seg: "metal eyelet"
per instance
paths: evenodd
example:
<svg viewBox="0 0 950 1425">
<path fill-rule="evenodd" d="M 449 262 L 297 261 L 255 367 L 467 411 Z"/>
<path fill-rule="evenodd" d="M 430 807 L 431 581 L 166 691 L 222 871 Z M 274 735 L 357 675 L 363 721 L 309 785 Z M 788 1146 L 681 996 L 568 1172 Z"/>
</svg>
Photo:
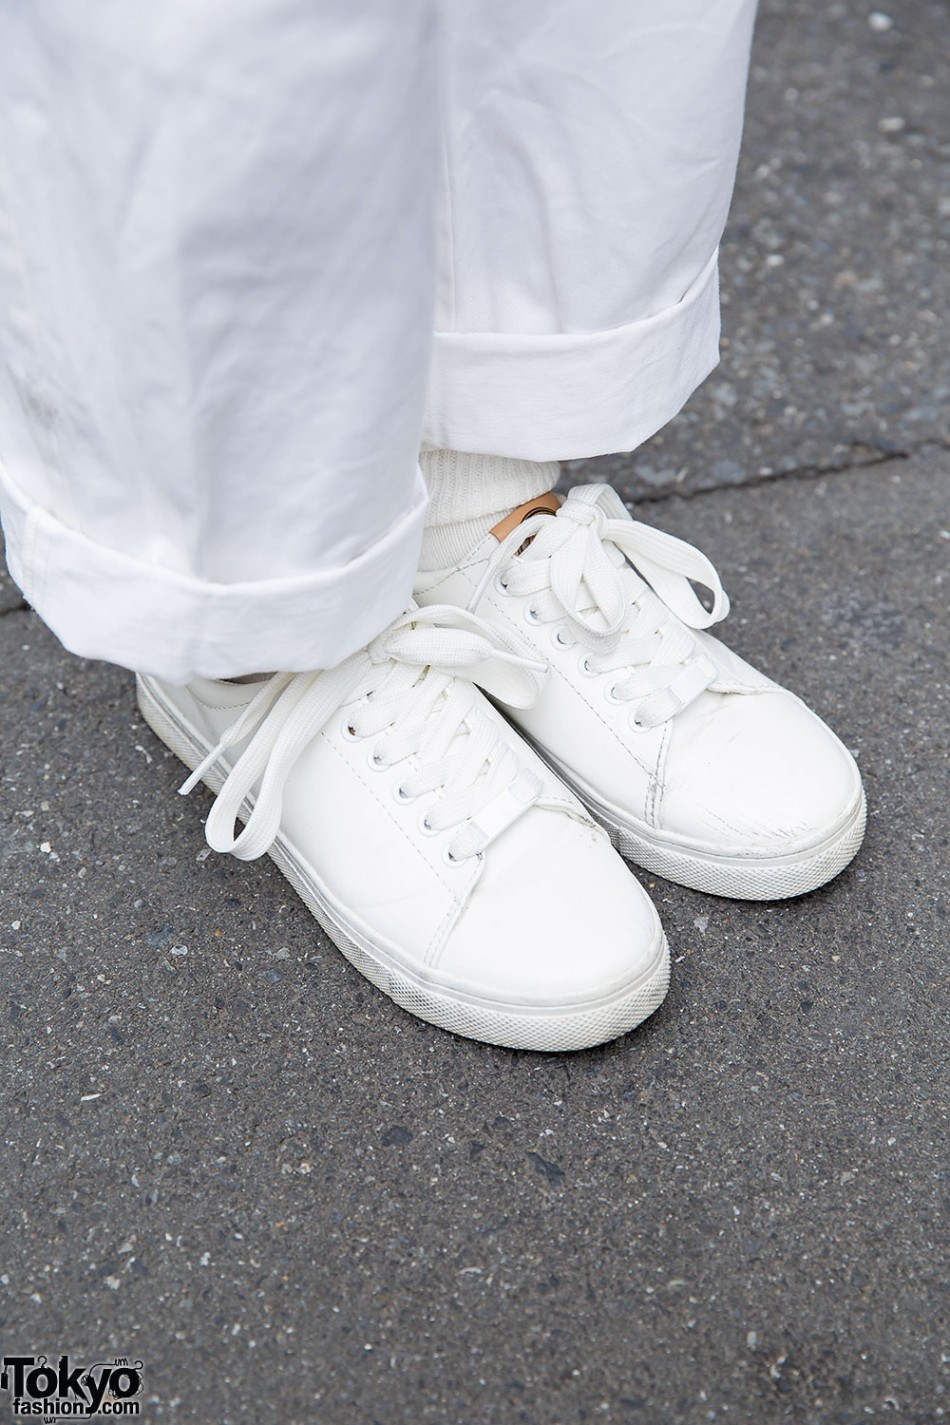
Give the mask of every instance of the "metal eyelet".
<svg viewBox="0 0 950 1425">
<path fill-rule="evenodd" d="M 416 799 L 406 792 L 405 786 L 398 784 L 393 787 L 393 799 L 402 806 L 410 803 Z"/>
<path fill-rule="evenodd" d="M 634 712 L 628 720 L 630 728 L 635 732 L 642 733 L 653 730 L 650 726 L 641 722 Z"/>
<path fill-rule="evenodd" d="M 600 675 L 597 672 L 591 665 L 588 657 L 585 655 L 580 661 L 578 666 L 580 671 L 584 676 L 591 677 L 596 677 Z"/>
<path fill-rule="evenodd" d="M 608 688 L 604 690 L 604 695 L 607 701 L 614 705 L 620 705 L 628 701 L 618 694 L 617 689 L 617 685 L 612 685 Z"/>
<path fill-rule="evenodd" d="M 419 818 L 418 827 L 421 833 L 427 836 L 433 836 L 439 834 L 438 828 L 432 827 L 427 813 Z"/>
<path fill-rule="evenodd" d="M 453 868 L 458 867 L 464 858 L 459 858 L 452 854 L 451 850 L 448 846 L 444 849 L 442 858 L 444 863 Z"/>
<path fill-rule="evenodd" d="M 343 739 L 349 742 L 357 742 L 362 740 L 361 736 L 357 733 L 354 727 L 345 721 L 341 724 L 340 733 Z"/>
<path fill-rule="evenodd" d="M 509 594 L 508 586 L 501 574 L 495 576 L 494 587 L 497 592 L 505 596 Z"/>
<path fill-rule="evenodd" d="M 571 639 L 569 635 L 565 638 L 565 631 L 562 627 L 558 627 L 553 632 L 551 636 L 551 642 L 557 647 L 561 649 L 568 649 L 574 646 L 575 640 Z"/>
<path fill-rule="evenodd" d="M 541 618 L 537 609 L 531 605 L 527 605 L 523 611 L 523 617 L 528 624 L 536 625 L 542 622 Z"/>
<path fill-rule="evenodd" d="M 377 749 L 374 748 L 371 752 L 368 759 L 369 766 L 376 771 L 382 771 L 387 770 L 389 764 L 385 763 L 380 757 Z"/>
</svg>

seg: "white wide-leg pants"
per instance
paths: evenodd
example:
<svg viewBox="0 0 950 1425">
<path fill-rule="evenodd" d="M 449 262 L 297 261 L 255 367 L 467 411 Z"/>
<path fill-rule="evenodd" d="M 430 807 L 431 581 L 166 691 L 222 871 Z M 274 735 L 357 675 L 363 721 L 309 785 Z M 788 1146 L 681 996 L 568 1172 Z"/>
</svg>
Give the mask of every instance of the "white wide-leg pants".
<svg viewBox="0 0 950 1425">
<path fill-rule="evenodd" d="M 426 512 L 419 443 L 546 461 L 632 449 L 672 417 L 718 359 L 717 247 L 732 194 L 754 0 L 245 0 L 86 0 L 0 0 L 0 503 L 11 571 L 26 596 L 68 649 L 174 679 L 331 666 L 368 641 L 407 605 Z"/>
</svg>

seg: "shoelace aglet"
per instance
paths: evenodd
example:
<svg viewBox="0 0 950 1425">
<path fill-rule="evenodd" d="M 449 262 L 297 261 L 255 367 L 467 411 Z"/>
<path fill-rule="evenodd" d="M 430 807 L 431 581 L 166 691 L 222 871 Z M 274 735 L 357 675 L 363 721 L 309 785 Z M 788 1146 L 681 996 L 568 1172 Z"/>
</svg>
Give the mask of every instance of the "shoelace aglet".
<svg viewBox="0 0 950 1425">
<path fill-rule="evenodd" d="M 226 750 L 244 736 L 246 730 L 260 719 L 261 711 L 269 701 L 282 691 L 294 675 L 283 674 L 270 679 L 261 687 L 231 727 L 227 729 L 219 741 L 208 753 L 178 790 L 180 795 L 187 796 Z"/>
<path fill-rule="evenodd" d="M 203 778 L 205 774 L 224 752 L 227 743 L 222 739 L 205 757 L 178 789 L 178 795 L 187 796 Z"/>
</svg>

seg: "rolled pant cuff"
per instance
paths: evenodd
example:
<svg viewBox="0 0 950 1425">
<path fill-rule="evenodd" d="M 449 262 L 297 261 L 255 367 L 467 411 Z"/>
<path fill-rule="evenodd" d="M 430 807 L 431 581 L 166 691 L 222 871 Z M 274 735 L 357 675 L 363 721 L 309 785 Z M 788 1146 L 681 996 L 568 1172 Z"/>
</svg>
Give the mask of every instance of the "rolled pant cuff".
<svg viewBox="0 0 950 1425">
<path fill-rule="evenodd" d="M 678 304 L 649 318 L 614 329 L 582 334 L 436 333 L 430 380 L 425 439 L 431 446 L 539 461 L 572 459 L 635 449 L 670 420 L 717 363 L 720 325 L 717 251 Z"/>
<path fill-rule="evenodd" d="M 408 606 L 421 543 L 427 495 L 420 473 L 412 507 L 380 540 L 345 565 L 298 576 L 224 584 L 180 574 L 140 560 L 89 539 L 28 500 L 0 466 L 0 489 L 9 571 L 27 599 L 68 650 L 82 657 L 105 660 L 182 685 L 197 676 L 221 678 L 262 671 L 303 671 L 336 665 L 372 639 Z"/>
</svg>

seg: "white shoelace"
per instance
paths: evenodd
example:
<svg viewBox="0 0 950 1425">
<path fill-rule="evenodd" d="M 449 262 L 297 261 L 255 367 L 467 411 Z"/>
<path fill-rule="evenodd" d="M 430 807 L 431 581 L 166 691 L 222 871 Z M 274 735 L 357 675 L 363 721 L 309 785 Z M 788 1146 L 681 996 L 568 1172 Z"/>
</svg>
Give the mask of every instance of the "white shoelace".
<svg viewBox="0 0 950 1425">
<path fill-rule="evenodd" d="M 408 611 L 373 642 L 332 670 L 298 674 L 278 674 L 269 678 L 179 790 L 186 796 L 229 747 L 250 739 L 219 791 L 205 827 L 208 844 L 248 861 L 267 852 L 279 831 L 285 782 L 303 750 L 337 713 L 345 709 L 344 735 L 354 739 L 377 737 L 371 758 L 378 769 L 412 759 L 397 794 L 405 802 L 436 790 L 441 794 L 429 808 L 422 830 L 430 834 L 458 827 L 446 851 L 452 861 L 478 855 L 542 794 L 540 778 L 522 766 L 515 750 L 499 736 L 497 721 L 480 707 L 470 678 L 525 707 L 535 700 L 547 670 L 513 634 L 489 626 L 470 613 L 448 605 Z M 235 837 L 237 813 L 258 781 L 260 785 L 248 821 Z"/>
<path fill-rule="evenodd" d="M 637 704 L 632 716 L 636 726 L 645 729 L 659 725 L 683 709 L 715 680 L 715 668 L 688 631 L 706 628 L 727 616 L 729 603 L 713 564 L 699 550 L 679 539 L 630 519 L 620 497 L 607 485 L 590 485 L 574 488 L 556 514 L 537 513 L 516 527 L 495 550 L 468 607 L 474 612 L 493 578 L 512 595 L 532 597 L 527 616 L 535 623 L 561 622 L 567 635 L 559 631 L 557 640 L 564 648 L 578 642 L 585 651 L 584 672 L 594 675 L 615 671 L 620 675 L 607 691 L 612 702 Z M 690 579 L 704 585 L 712 594 L 712 607 L 708 612 L 694 593 Z"/>
</svg>

